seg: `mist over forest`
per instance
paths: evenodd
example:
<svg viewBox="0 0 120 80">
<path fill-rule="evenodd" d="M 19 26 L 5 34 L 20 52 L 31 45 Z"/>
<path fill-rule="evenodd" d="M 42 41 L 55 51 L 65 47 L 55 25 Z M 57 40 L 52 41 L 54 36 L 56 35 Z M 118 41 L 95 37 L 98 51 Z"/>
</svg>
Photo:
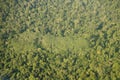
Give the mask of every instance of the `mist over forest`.
<svg viewBox="0 0 120 80">
<path fill-rule="evenodd" d="M 0 0 L 0 80 L 120 80 L 120 0 Z"/>
</svg>

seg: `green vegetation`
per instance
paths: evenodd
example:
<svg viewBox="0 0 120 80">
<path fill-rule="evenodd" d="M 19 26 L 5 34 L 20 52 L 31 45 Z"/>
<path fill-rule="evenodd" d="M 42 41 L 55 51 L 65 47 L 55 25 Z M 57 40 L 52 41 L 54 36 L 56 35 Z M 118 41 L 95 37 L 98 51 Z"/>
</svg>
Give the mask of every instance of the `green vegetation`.
<svg viewBox="0 0 120 80">
<path fill-rule="evenodd" d="M 0 80 L 120 80 L 120 0 L 0 0 Z"/>
</svg>

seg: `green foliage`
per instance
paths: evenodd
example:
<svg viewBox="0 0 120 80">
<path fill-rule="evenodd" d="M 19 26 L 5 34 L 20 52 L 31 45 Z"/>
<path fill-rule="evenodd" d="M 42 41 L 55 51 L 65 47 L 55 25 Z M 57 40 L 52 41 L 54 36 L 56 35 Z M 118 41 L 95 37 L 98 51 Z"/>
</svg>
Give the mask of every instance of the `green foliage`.
<svg viewBox="0 0 120 80">
<path fill-rule="evenodd" d="M 120 22 L 120 1 L 118 0 L 0 0 L 0 80 L 120 80 Z"/>
</svg>

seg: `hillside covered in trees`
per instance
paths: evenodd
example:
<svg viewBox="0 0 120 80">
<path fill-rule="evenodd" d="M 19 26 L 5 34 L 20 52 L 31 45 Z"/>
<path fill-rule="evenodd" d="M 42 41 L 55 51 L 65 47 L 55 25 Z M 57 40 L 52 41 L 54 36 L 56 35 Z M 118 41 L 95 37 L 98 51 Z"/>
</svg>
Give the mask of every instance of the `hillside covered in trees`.
<svg viewBox="0 0 120 80">
<path fill-rule="evenodd" d="M 120 80 L 120 0 L 0 0 L 0 80 Z"/>
</svg>

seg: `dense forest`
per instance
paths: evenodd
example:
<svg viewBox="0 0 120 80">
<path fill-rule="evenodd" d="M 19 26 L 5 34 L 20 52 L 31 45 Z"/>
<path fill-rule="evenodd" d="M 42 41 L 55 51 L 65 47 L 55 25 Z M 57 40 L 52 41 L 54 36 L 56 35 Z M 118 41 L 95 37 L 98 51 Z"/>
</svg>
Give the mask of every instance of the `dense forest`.
<svg viewBox="0 0 120 80">
<path fill-rule="evenodd" d="M 120 0 L 0 0 L 0 80 L 120 80 Z"/>
</svg>

